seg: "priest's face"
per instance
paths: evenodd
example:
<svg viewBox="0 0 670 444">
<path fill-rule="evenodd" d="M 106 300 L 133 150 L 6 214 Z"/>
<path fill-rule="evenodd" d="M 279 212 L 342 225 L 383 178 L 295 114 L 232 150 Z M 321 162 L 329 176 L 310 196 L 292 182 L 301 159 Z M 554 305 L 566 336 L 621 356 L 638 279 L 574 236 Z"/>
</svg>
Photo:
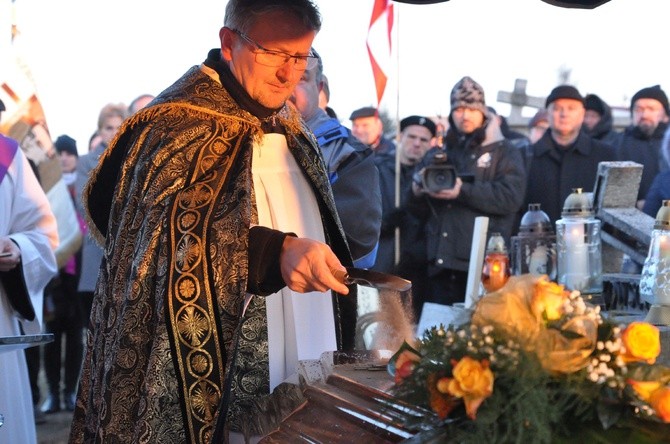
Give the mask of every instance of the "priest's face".
<svg viewBox="0 0 670 444">
<path fill-rule="evenodd" d="M 291 95 L 306 67 L 299 61 L 309 55 L 316 32 L 307 28 L 299 19 L 285 12 L 277 11 L 260 16 L 247 30 L 235 30 L 224 27 L 220 32 L 221 45 L 223 58 L 228 64 L 234 76 L 252 98 L 265 107 L 274 109 L 282 106 Z"/>
</svg>

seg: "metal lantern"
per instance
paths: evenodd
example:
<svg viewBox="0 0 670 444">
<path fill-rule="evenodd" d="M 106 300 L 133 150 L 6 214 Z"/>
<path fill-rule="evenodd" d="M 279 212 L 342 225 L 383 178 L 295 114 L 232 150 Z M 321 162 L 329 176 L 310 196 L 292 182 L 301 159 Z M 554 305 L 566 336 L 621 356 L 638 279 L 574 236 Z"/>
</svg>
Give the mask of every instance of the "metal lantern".
<svg viewBox="0 0 670 444">
<path fill-rule="evenodd" d="M 590 294 L 601 293 L 603 289 L 602 272 L 601 223 L 595 216 L 589 195 L 583 193 L 581 188 L 575 188 L 565 201 L 561 218 L 556 223 L 558 270 L 558 283 L 563 285 L 570 290 L 577 290 L 584 294 Z"/>
<path fill-rule="evenodd" d="M 639 287 L 641 299 L 651 305 L 646 321 L 658 325 L 670 325 L 670 200 L 664 200 L 661 207 L 657 213 L 654 227 L 652 231 L 649 251 L 642 270 Z"/>
<path fill-rule="evenodd" d="M 527 274 L 546 275 L 552 280 L 556 280 L 556 252 L 555 247 L 556 237 L 549 217 L 542 209 L 540 203 L 530 203 L 527 212 L 522 216 L 518 235 L 511 238 L 511 274 L 516 275 Z"/>
<path fill-rule="evenodd" d="M 500 233 L 492 233 L 492 234 L 487 244 L 486 253 L 482 270 L 482 285 L 487 292 L 495 291 L 504 286 L 510 275 L 509 259 L 504 239 Z"/>
</svg>

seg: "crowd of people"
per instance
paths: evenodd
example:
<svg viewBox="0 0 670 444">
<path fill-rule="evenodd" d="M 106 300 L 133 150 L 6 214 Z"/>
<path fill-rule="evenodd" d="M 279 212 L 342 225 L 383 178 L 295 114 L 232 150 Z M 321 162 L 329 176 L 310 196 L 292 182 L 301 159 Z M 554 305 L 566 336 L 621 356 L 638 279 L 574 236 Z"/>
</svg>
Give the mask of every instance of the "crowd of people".
<svg viewBox="0 0 670 444">
<path fill-rule="evenodd" d="M 508 245 L 528 204 L 538 204 L 554 224 L 561 216 L 562 204 L 575 187 L 593 192 L 600 161 L 629 160 L 644 165 L 636 207 L 653 217 L 670 193 L 670 142 L 668 97 L 658 84 L 635 92 L 630 103 L 631 125 L 621 132 L 613 128 L 612 108 L 596 94 L 583 94 L 568 83 L 555 87 L 523 133 L 513 131 L 487 102 L 484 87 L 467 75 L 452 86 L 447 122 L 419 114 L 402 117 L 397 135 L 386 134 L 379 110 L 369 105 L 351 112 L 347 127 L 328 104 L 332 93 L 323 69 L 327 64 L 311 45 L 322 24 L 319 12 L 309 0 L 263 0 L 251 9 L 247 2 L 230 0 L 219 36 L 220 46 L 208 52 L 203 63 L 187 70 L 175 83 L 155 96 L 144 93 L 127 105 L 111 103 L 103 107 L 85 153 L 80 152 L 74 139 L 64 134 L 54 140 L 64 180 L 78 214 L 83 244 L 58 270 L 54 256 L 56 223 L 31 165 L 13 140 L 0 135 L 0 232 L 0 337 L 38 330 L 54 334 L 54 341 L 43 346 L 43 361 L 35 350 L 4 355 L 0 362 L 0 415 L 18 398 L 22 409 L 0 431 L 11 442 L 34 442 L 34 421 L 61 410 L 74 411 L 70 442 L 211 442 L 226 435 L 230 442 L 251 442 L 271 432 L 302 400 L 295 377 L 299 360 L 318 358 L 323 351 L 354 349 L 357 315 L 356 287 L 339 280 L 338 273 L 351 266 L 395 274 L 412 281 L 413 319 L 420 319 L 425 301 L 448 305 L 464 301 L 476 217 L 489 217 L 488 233 L 500 233 Z M 48 392 L 43 400 L 36 380 L 41 365 L 45 370 Z M 10 292 L 24 283 L 21 307 Z"/>
</svg>

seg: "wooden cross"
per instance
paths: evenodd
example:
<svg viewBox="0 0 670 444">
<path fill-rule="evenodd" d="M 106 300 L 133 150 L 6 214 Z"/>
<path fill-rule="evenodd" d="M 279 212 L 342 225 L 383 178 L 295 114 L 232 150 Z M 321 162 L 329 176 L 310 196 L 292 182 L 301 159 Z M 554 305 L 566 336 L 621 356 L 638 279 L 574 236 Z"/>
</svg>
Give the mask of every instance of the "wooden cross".
<svg viewBox="0 0 670 444">
<path fill-rule="evenodd" d="M 529 118 L 522 116 L 522 110 L 524 106 L 532 107 L 537 109 L 541 109 L 545 107 L 545 97 L 535 97 L 527 95 L 526 92 L 527 80 L 523 79 L 516 79 L 515 81 L 514 88 L 512 92 L 499 91 L 497 97 L 497 102 L 507 103 L 511 104 L 511 110 L 508 119 L 508 124 L 511 126 L 523 126 L 527 125 Z"/>
</svg>

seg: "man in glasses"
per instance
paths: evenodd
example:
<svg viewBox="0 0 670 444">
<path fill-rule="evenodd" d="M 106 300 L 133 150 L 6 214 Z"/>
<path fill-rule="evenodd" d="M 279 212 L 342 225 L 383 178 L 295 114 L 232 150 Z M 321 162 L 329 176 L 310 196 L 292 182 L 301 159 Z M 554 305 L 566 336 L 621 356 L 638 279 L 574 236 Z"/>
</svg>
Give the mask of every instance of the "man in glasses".
<svg viewBox="0 0 670 444">
<path fill-rule="evenodd" d="M 298 360 L 318 358 L 323 351 L 352 348 L 354 326 L 355 298 L 342 305 L 349 290 L 332 273 L 352 264 L 318 145 L 295 109 L 285 104 L 303 73 L 316 62 L 310 46 L 321 25 L 320 13 L 310 0 L 230 0 L 227 6 L 219 47 L 210 51 L 204 63 L 192 69 L 125 122 L 90 179 L 84 195 L 94 234 L 106 245 L 92 311 L 92 325 L 71 434 L 71 442 L 212 442 L 224 427 L 248 436 L 268 433 L 299 401 L 299 388 L 283 382 L 295 372 Z"/>
</svg>

